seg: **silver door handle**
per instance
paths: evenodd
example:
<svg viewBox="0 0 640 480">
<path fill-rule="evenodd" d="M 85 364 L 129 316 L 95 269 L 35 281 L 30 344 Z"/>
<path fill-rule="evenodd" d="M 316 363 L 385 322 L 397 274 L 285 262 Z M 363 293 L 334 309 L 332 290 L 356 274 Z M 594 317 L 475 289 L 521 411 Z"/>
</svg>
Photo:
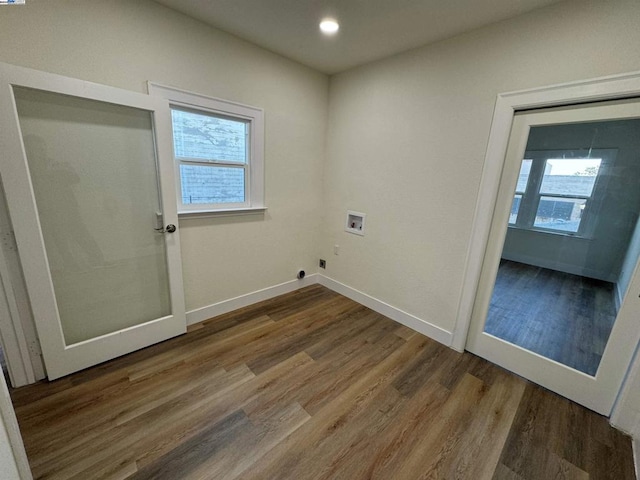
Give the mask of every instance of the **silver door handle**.
<svg viewBox="0 0 640 480">
<path fill-rule="evenodd" d="M 160 233 L 172 233 L 176 231 L 177 227 L 173 224 L 168 224 L 166 227 L 162 228 L 157 228 L 153 229 Z"/>
</svg>

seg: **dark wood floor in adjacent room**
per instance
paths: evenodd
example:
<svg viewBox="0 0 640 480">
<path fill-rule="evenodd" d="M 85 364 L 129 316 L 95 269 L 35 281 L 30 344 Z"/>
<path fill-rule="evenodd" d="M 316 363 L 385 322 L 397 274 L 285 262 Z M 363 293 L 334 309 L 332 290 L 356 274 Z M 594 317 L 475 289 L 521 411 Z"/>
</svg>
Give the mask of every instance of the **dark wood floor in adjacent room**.
<svg viewBox="0 0 640 480">
<path fill-rule="evenodd" d="M 500 265 L 485 327 L 485 332 L 591 375 L 595 375 L 616 318 L 614 287 L 612 283 L 502 259 Z"/>
<path fill-rule="evenodd" d="M 327 289 L 316 285 L 196 325 L 188 334 L 54 382 L 13 390 L 12 396 L 35 478 L 78 479 L 346 479 L 473 479 L 635 479 L 630 439 L 610 427 L 604 418 L 467 353 L 460 354 Z"/>
</svg>

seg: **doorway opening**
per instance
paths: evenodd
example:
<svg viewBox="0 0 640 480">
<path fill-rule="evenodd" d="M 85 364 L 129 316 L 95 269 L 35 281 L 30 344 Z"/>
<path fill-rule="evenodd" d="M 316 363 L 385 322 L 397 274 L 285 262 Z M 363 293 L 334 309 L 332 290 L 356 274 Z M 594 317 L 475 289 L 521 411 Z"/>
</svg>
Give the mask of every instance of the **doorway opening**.
<svg viewBox="0 0 640 480">
<path fill-rule="evenodd" d="M 596 374 L 633 269 L 640 253 L 640 231 L 637 227 L 640 208 L 640 164 L 640 119 L 531 126 L 512 201 L 505 238 L 484 332 L 592 376 Z"/>
<path fill-rule="evenodd" d="M 528 109 L 511 114 L 511 126 L 497 191 L 466 349 L 605 415 L 609 415 L 626 370 L 638 339 L 635 313 L 640 305 L 635 295 L 625 295 L 640 288 L 640 273 L 637 268 L 640 251 L 640 188 L 640 103 L 635 98 L 552 108 Z"/>
</svg>

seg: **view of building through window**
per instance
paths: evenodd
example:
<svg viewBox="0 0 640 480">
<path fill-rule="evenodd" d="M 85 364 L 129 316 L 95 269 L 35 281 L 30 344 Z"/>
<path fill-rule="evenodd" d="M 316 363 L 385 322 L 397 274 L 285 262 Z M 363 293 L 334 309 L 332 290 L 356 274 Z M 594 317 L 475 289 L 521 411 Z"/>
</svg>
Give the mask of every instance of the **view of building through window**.
<svg viewBox="0 0 640 480">
<path fill-rule="evenodd" d="M 230 203 L 241 203 L 245 201 L 245 190 L 244 169 L 180 164 L 181 198 L 183 204 L 207 204 Z"/>
<path fill-rule="evenodd" d="M 544 164 L 526 158 L 522 163 L 510 216 L 509 223 L 524 228 L 536 228 L 573 233 L 578 233 L 586 205 L 592 194 L 602 159 L 540 159 Z M 535 216 L 531 215 L 529 211 L 523 211 L 522 205 L 526 204 L 525 199 L 533 196 L 538 197 L 536 202 L 528 202 L 531 208 L 535 208 Z M 521 217 L 531 217 L 531 221 L 526 221 Z"/>
<path fill-rule="evenodd" d="M 229 119 L 204 112 L 195 112 L 177 109 L 172 109 L 172 120 L 175 158 L 180 162 L 181 197 L 182 204 L 207 204 L 240 203 L 245 202 L 245 168 L 248 162 L 248 123 Z"/>
</svg>

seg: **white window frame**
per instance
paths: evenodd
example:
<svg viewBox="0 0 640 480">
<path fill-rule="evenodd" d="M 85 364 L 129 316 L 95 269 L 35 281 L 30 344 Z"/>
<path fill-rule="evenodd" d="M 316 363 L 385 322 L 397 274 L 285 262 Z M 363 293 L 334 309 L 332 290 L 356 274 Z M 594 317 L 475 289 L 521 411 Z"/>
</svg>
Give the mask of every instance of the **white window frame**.
<svg viewBox="0 0 640 480">
<path fill-rule="evenodd" d="M 154 83 L 148 81 L 148 93 L 168 100 L 171 109 L 184 110 L 248 123 L 249 135 L 247 149 L 249 157 L 245 169 L 245 202 L 241 203 L 211 204 L 183 204 L 180 170 L 180 164 L 196 165 L 225 166 L 225 162 L 194 162 L 177 158 L 174 151 L 174 159 L 177 195 L 178 201 L 178 212 L 179 216 L 200 215 L 228 215 L 263 212 L 266 208 L 264 200 L 264 113 L 262 109 Z M 229 164 L 237 168 L 238 162 Z M 173 128 L 167 135 L 173 136 Z"/>
<path fill-rule="evenodd" d="M 591 238 L 596 223 L 593 212 L 599 210 L 593 206 L 599 201 L 600 194 L 605 188 L 604 179 L 608 178 L 608 171 L 614 161 L 617 151 L 616 149 L 590 149 L 590 157 L 601 159 L 599 168 L 593 188 L 589 196 L 573 194 L 557 194 L 541 193 L 543 179 L 546 163 L 549 159 L 560 158 L 584 158 L 580 150 L 569 150 L 543 151 L 525 151 L 524 159 L 533 161 L 524 193 L 517 190 L 513 195 L 522 195 L 515 223 L 509 223 L 509 228 L 528 230 L 557 235 L 585 238 Z M 535 220 L 542 197 L 548 197 L 585 200 L 585 207 L 580 220 L 578 230 L 574 232 L 558 229 L 535 226 Z"/>
<path fill-rule="evenodd" d="M 529 183 L 531 173 L 531 169 L 533 165 L 533 161 L 526 153 L 522 162 L 528 160 L 532 162 L 532 165 L 529 172 L 529 176 L 527 180 L 527 184 L 525 186 L 524 190 L 518 190 L 518 189 L 516 184 L 516 189 L 514 192 L 514 202 L 516 196 L 519 195 L 520 197 L 520 202 L 518 208 L 516 212 L 516 218 L 514 222 L 509 221 L 509 227 L 516 226 L 517 223 L 520 217 L 520 209 L 522 208 L 522 204 L 525 198 L 525 194 L 527 190 Z"/>
</svg>

